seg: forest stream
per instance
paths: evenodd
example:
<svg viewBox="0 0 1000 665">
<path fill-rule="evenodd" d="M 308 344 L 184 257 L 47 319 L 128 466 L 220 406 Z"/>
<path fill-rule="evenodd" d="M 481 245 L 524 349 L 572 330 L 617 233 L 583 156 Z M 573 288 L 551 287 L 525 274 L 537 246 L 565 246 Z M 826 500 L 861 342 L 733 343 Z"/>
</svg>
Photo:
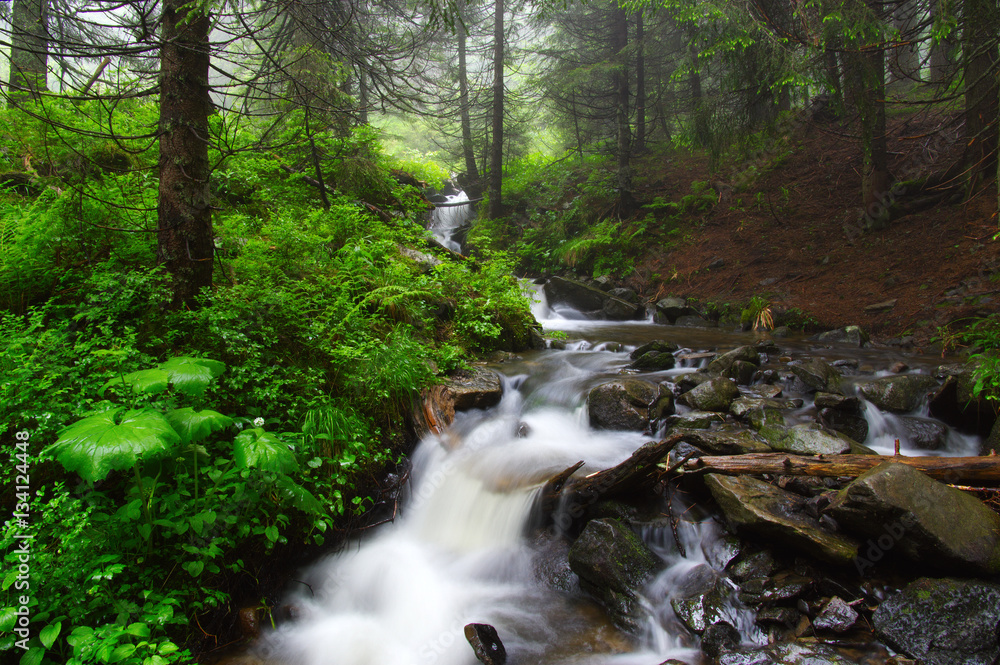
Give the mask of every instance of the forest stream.
<svg viewBox="0 0 1000 665">
<path fill-rule="evenodd" d="M 753 334 L 630 322 L 593 321 L 566 306 L 550 308 L 538 289 L 533 313 L 560 347 L 524 353 L 491 368 L 502 374 L 503 398 L 495 407 L 459 412 L 451 428 L 423 438 L 412 457 L 411 481 L 397 520 L 302 573 L 287 604 L 295 617 L 259 639 L 252 652 L 267 663 L 359 665 L 470 665 L 477 660 L 462 630 L 469 622 L 495 626 L 511 663 L 631 663 L 655 665 L 671 658 L 688 663 L 702 663 L 698 637 L 672 603 L 693 577 L 721 579 L 729 591 L 713 611 L 738 630 L 743 648 L 768 644 L 768 629 L 738 600 L 737 585 L 726 576 L 726 567 L 741 556 L 742 544 L 726 534 L 722 517 L 677 493 L 669 510 L 664 496 L 631 526 L 662 564 L 638 592 L 632 634 L 622 631 L 583 590 L 567 560 L 568 543 L 558 532 L 532 528 L 539 489 L 545 480 L 583 459 L 579 477 L 619 464 L 646 442 L 663 436 L 669 418 L 648 432 L 596 429 L 589 424 L 587 401 L 592 388 L 627 374 L 631 351 L 653 339 L 677 342 L 674 369 L 635 375 L 678 392 L 676 386 L 715 356 L 706 352 L 753 344 Z M 814 421 L 817 410 L 811 390 L 783 368 L 792 359 L 821 358 L 842 371 L 846 394 L 854 393 L 853 382 L 888 375 L 888 367 L 903 361 L 909 374 L 927 376 L 942 359 L 792 338 L 779 340 L 780 352 L 767 355 L 760 369 L 774 368 L 771 380 L 791 407 L 783 411 L 786 424 Z M 863 444 L 882 454 L 891 454 L 898 438 L 904 455 L 978 455 L 979 436 L 962 434 L 928 417 L 926 400 L 903 419 L 864 401 L 863 417 L 869 431 Z M 858 662 L 860 652 L 880 663 L 888 652 L 875 641 L 849 656 L 807 652 L 729 662 Z M 907 418 L 943 433 L 938 450 L 919 450 Z M 663 515 L 680 515 L 675 537 Z M 740 388 L 744 396 L 757 395 L 751 384 Z M 675 419 L 693 410 L 678 404 Z"/>
</svg>

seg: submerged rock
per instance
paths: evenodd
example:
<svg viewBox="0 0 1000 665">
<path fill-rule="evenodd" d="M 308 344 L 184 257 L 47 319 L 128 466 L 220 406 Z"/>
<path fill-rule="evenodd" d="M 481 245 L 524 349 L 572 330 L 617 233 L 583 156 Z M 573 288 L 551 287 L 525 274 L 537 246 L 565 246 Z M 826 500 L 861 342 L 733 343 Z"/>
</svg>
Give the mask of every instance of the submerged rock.
<svg viewBox="0 0 1000 665">
<path fill-rule="evenodd" d="M 581 587 L 605 608 L 616 625 L 627 631 L 637 631 L 640 624 L 640 609 L 638 605 L 637 592 L 653 575 L 663 567 L 663 563 L 628 526 L 616 519 L 597 519 L 589 522 L 570 549 L 569 556 L 570 567 L 579 577 Z"/>
<path fill-rule="evenodd" d="M 546 298 L 550 304 L 566 304 L 575 309 L 587 312 L 600 312 L 604 317 L 617 320 L 625 320 L 634 318 L 641 313 L 642 308 L 635 304 L 614 296 L 597 288 L 574 280 L 553 276 L 545 284 L 543 288 Z"/>
<path fill-rule="evenodd" d="M 592 389 L 588 397 L 588 410 L 591 426 L 598 429 L 627 430 L 645 430 L 651 422 L 672 413 L 674 408 L 672 394 L 661 386 L 652 382 L 634 378 L 626 378 L 599 385 Z"/>
<path fill-rule="evenodd" d="M 1000 585 L 968 580 L 921 578 L 905 587 L 897 594 L 886 599 L 873 614 L 873 622 L 877 636 L 893 648 L 928 665 L 993 665 L 1000 656 L 1000 643 L 998 639 L 998 626 L 1000 622 Z"/>
<path fill-rule="evenodd" d="M 881 410 L 897 413 L 907 413 L 919 407 L 931 389 L 937 386 L 937 381 L 932 377 L 927 375 L 910 374 L 881 377 L 872 381 L 858 384 L 858 390 L 865 398 Z"/>
<path fill-rule="evenodd" d="M 711 625 L 729 618 L 733 591 L 724 577 L 705 564 L 700 564 L 689 571 L 680 582 L 677 594 L 671 601 L 671 606 L 678 617 L 689 629 L 696 633 L 702 633 Z"/>
<path fill-rule="evenodd" d="M 806 500 L 800 496 L 780 489 L 750 476 L 731 477 L 708 473 L 705 478 L 706 484 L 731 525 L 741 534 L 749 534 L 775 540 L 797 548 L 813 556 L 832 563 L 841 564 L 849 563 L 858 554 L 858 543 L 851 538 L 831 532 L 821 526 L 820 521 L 808 515 L 805 511 Z"/>
<path fill-rule="evenodd" d="M 696 410 L 719 412 L 727 412 L 731 403 L 739 397 L 739 390 L 735 383 L 726 378 L 716 378 L 703 383 L 683 394 L 678 400 Z"/>
<path fill-rule="evenodd" d="M 838 493 L 826 511 L 843 527 L 870 539 L 863 556 L 856 561 L 859 572 L 863 572 L 892 550 L 928 567 L 960 574 L 997 574 L 1000 570 L 1000 516 L 973 496 L 932 479 L 920 471 L 903 464 L 886 462 L 863 474 Z"/>
</svg>

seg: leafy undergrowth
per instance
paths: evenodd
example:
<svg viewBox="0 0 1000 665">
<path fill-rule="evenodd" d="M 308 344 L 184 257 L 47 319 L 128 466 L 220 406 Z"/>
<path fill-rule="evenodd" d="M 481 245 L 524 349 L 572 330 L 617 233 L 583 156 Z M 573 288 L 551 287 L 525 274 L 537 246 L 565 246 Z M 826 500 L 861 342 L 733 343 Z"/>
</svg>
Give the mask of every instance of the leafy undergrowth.
<svg viewBox="0 0 1000 665">
<path fill-rule="evenodd" d="M 4 440 L 3 509 L 26 516 L 4 524 L 5 575 L 0 594 L 0 653 L 28 665 L 51 663 L 173 664 L 233 637 L 218 630 L 236 588 L 244 595 L 257 593 L 264 558 L 320 546 L 378 500 L 374 479 L 407 449 L 409 408 L 420 390 L 477 354 L 528 342 L 533 321 L 506 254 L 490 252 L 473 261 L 459 261 L 429 244 L 420 220 L 426 208 L 415 190 L 397 185 L 375 134 L 369 129 L 312 136 L 326 153 L 324 180 L 333 187 L 326 210 L 300 168 L 309 161 L 292 112 L 283 128 L 270 129 L 274 150 L 250 126 L 228 127 L 223 116 L 213 116 L 214 152 L 215 286 L 196 310 L 172 310 L 169 280 L 156 266 L 156 151 L 147 138 L 105 143 L 86 134 L 107 120 L 96 106 L 83 102 L 46 108 L 61 124 L 55 127 L 6 110 L 0 118 L 0 170 L 22 172 L 28 185 L 0 191 L 0 373 L 1 433 Z M 155 107 L 135 102 L 117 110 L 115 132 L 142 136 L 155 126 Z M 22 574 L 17 547 L 24 533 L 31 533 L 30 576 Z M 31 629 L 17 633 L 26 614 Z"/>
</svg>

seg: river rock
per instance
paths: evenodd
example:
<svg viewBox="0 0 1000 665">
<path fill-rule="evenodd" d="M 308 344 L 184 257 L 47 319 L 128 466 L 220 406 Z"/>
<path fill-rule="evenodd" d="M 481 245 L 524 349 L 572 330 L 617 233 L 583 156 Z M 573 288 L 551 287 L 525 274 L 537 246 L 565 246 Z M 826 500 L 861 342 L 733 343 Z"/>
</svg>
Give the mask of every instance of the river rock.
<svg viewBox="0 0 1000 665">
<path fill-rule="evenodd" d="M 683 435 L 682 441 L 686 442 L 704 451 L 717 455 L 729 455 L 772 451 L 766 443 L 754 433 L 742 428 L 729 426 L 725 426 L 719 429 L 710 431 L 689 429 L 690 430 L 674 429 L 671 433 Z"/>
<path fill-rule="evenodd" d="M 731 403 L 740 396 L 739 390 L 735 383 L 726 378 L 714 378 L 681 395 L 679 401 L 696 410 L 720 412 L 727 412 Z"/>
<path fill-rule="evenodd" d="M 635 304 L 639 304 L 639 298 L 636 292 L 632 289 L 624 287 L 616 287 L 618 288 L 613 288 L 608 291 L 611 295 L 622 300 Z"/>
<path fill-rule="evenodd" d="M 937 386 L 937 381 L 929 375 L 907 374 L 903 375 L 888 376 L 858 384 L 858 389 L 862 396 L 881 410 L 897 413 L 907 413 L 919 407 L 931 389 Z"/>
<path fill-rule="evenodd" d="M 885 462 L 861 475 L 838 493 L 826 510 L 843 528 L 870 538 L 864 558 L 855 563 L 860 571 L 871 566 L 891 550 L 929 567 L 948 572 L 965 575 L 972 573 L 993 574 L 1000 572 L 1000 516 L 973 496 L 930 478 L 922 472 L 904 464 Z"/>
<path fill-rule="evenodd" d="M 835 595 L 824 604 L 819 613 L 813 621 L 813 626 L 818 630 L 828 630 L 839 633 L 847 632 L 854 626 L 859 616 L 852 606 Z"/>
<path fill-rule="evenodd" d="M 464 626 L 464 633 L 467 640 L 471 645 L 478 660 L 485 665 L 505 665 L 507 656 L 505 648 L 495 628 L 488 624 L 471 623 Z"/>
<path fill-rule="evenodd" d="M 969 580 L 921 578 L 908 585 L 898 593 L 886 599 L 873 614 L 873 623 L 877 636 L 893 648 L 928 665 L 993 665 L 1000 656 L 1000 644 L 998 640 L 998 626 L 1000 622 L 1000 585 Z"/>
<path fill-rule="evenodd" d="M 709 363 L 706 369 L 709 374 L 715 376 L 726 376 L 732 378 L 729 372 L 735 362 L 739 361 L 743 361 L 751 364 L 755 367 L 760 365 L 760 357 L 756 348 L 748 345 L 739 347 L 716 357 Z"/>
<path fill-rule="evenodd" d="M 1000 455 L 1000 418 L 995 423 L 990 433 L 983 441 L 981 445 L 979 454 L 984 456 L 993 454 Z"/>
<path fill-rule="evenodd" d="M 587 312 L 601 311 L 605 317 L 615 319 L 632 319 L 640 312 L 641 308 L 634 304 L 616 297 L 597 288 L 574 280 L 553 276 L 545 284 L 543 288 L 546 298 L 550 304 L 565 304 L 576 309 Z"/>
<path fill-rule="evenodd" d="M 686 413 L 670 415 L 664 421 L 667 426 L 671 428 L 686 429 L 709 429 L 713 424 L 725 422 L 725 417 L 721 414 L 715 412 L 699 411 L 690 411 Z"/>
<path fill-rule="evenodd" d="M 849 344 L 853 346 L 862 347 L 868 343 L 870 337 L 858 326 L 847 326 L 833 330 L 824 332 L 817 335 L 812 339 L 823 342 L 833 342 Z"/>
<path fill-rule="evenodd" d="M 844 435 L 856 442 L 862 442 L 866 440 L 869 430 L 868 421 L 862 416 L 831 408 L 820 409 L 817 415 L 817 422 L 824 427 Z"/>
<path fill-rule="evenodd" d="M 741 645 L 742 638 L 738 630 L 731 624 L 726 621 L 719 621 L 709 626 L 703 633 L 701 643 L 701 652 L 712 661 L 718 660 L 723 654 L 738 650 Z"/>
<path fill-rule="evenodd" d="M 899 420 L 905 431 L 905 436 L 911 445 L 922 450 L 939 450 L 945 448 L 948 435 L 947 426 L 936 420 L 906 416 L 902 416 Z"/>
<path fill-rule="evenodd" d="M 854 414 L 862 414 L 864 410 L 863 404 L 860 399 L 855 396 L 846 396 L 833 393 L 817 392 L 814 397 L 815 406 L 820 409 L 827 408 Z"/>
<path fill-rule="evenodd" d="M 939 366 L 934 373 L 934 377 L 945 381 L 934 393 L 929 400 L 930 415 L 964 432 L 979 434 L 984 437 L 989 434 L 997 418 L 996 411 L 986 398 L 972 394 L 976 379 L 973 375 L 974 367 L 970 365 L 950 364 Z"/>
<path fill-rule="evenodd" d="M 641 610 L 638 605 L 637 591 L 658 571 L 663 567 L 663 563 L 628 526 L 615 519 L 590 520 L 570 549 L 569 556 L 570 568 L 579 576 L 581 588 L 592 596 L 605 608 L 616 625 L 628 631 L 635 631 L 639 628 Z"/>
<path fill-rule="evenodd" d="M 629 364 L 626 368 L 642 371 L 661 371 L 673 369 L 676 364 L 676 358 L 670 353 L 651 350 L 638 357 Z"/>
<path fill-rule="evenodd" d="M 856 665 L 856 661 L 842 655 L 832 647 L 824 644 L 791 642 L 780 642 L 763 647 L 742 649 L 723 654 L 718 660 L 719 665 Z"/>
<path fill-rule="evenodd" d="M 768 427 L 761 428 L 760 432 L 772 450 L 802 455 L 830 455 L 849 453 L 852 447 L 852 441 L 840 433 L 827 430 L 817 423 L 804 423 L 787 428 L 782 431 Z"/>
<path fill-rule="evenodd" d="M 597 386 L 590 391 L 588 398 L 588 410 L 591 426 L 598 429 L 627 430 L 645 430 L 651 422 L 673 412 L 673 398 L 671 393 L 658 384 L 636 378 L 624 378 Z"/>
<path fill-rule="evenodd" d="M 463 370 L 448 378 L 445 383 L 449 391 L 453 396 L 455 410 L 482 409 L 494 406 L 500 402 L 502 395 L 502 385 L 500 375 L 496 372 L 487 368 L 479 367 L 471 370 Z"/>
<path fill-rule="evenodd" d="M 791 372 L 798 378 L 810 389 L 829 393 L 840 393 L 841 374 L 837 369 L 819 358 L 813 358 L 801 363 L 790 365 Z"/>
<path fill-rule="evenodd" d="M 672 354 L 681 348 L 674 342 L 660 339 L 651 341 L 641 345 L 631 352 L 629 356 L 631 360 L 635 360 L 650 352 L 654 351 L 660 353 Z"/>
<path fill-rule="evenodd" d="M 683 298 L 669 297 L 658 301 L 655 306 L 657 318 L 662 320 L 656 322 L 672 324 L 681 316 L 697 315 L 699 313 L 693 308 L 688 306 Z"/>
<path fill-rule="evenodd" d="M 730 599 L 734 594 L 724 577 L 705 564 L 699 564 L 690 570 L 679 583 L 677 594 L 671 601 L 671 606 L 679 619 L 693 632 L 700 634 L 711 625 L 727 618 Z"/>
<path fill-rule="evenodd" d="M 789 545 L 825 561 L 838 564 L 848 564 L 858 554 L 858 544 L 853 539 L 826 530 L 819 521 L 805 513 L 805 499 L 750 476 L 732 477 L 709 473 L 705 478 L 706 484 L 731 525 L 735 528 L 738 534 L 750 534 Z"/>
<path fill-rule="evenodd" d="M 803 407 L 803 400 L 798 398 L 785 398 L 781 399 L 773 398 L 763 398 L 741 397 L 730 403 L 729 412 L 737 418 L 742 419 L 748 415 L 751 410 L 758 409 L 769 408 L 779 410 L 797 409 Z"/>
</svg>

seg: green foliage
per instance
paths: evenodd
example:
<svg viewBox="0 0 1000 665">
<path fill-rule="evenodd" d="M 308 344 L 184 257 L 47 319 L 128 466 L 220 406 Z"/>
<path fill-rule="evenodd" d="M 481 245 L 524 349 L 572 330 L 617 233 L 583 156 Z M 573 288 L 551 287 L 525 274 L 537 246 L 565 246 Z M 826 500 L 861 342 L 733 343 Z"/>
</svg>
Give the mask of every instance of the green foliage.
<svg viewBox="0 0 1000 665">
<path fill-rule="evenodd" d="M 993 314 L 979 319 L 957 321 L 945 327 L 939 328 L 937 340 L 941 342 L 946 350 L 965 350 L 968 354 L 969 361 L 973 368 L 973 395 L 1000 403 L 1000 315 Z"/>
</svg>

